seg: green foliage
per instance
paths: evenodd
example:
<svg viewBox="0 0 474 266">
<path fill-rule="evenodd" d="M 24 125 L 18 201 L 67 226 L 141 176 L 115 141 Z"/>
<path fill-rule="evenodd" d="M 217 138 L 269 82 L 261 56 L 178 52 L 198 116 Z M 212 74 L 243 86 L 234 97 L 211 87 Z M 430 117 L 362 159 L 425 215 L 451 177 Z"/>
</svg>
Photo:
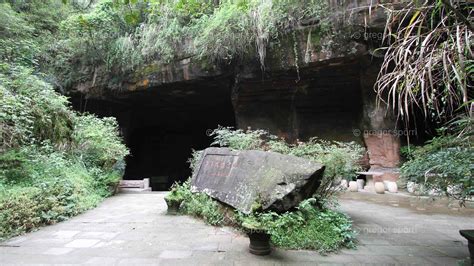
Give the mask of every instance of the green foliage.
<svg viewBox="0 0 474 266">
<path fill-rule="evenodd" d="M 342 142 L 321 140 L 317 138 L 312 138 L 306 142 L 301 142 L 294 146 L 288 154 L 309 159 L 315 161 L 319 162 L 325 165 L 325 177 L 339 177 L 352 178 L 356 176 L 355 172 L 361 170 L 361 166 L 357 161 L 363 156 L 364 148 L 354 142 Z"/>
<path fill-rule="evenodd" d="M 190 184 L 189 180 L 182 184 L 176 183 L 174 183 L 170 189 L 169 193 L 166 195 L 165 199 L 169 201 L 180 202 L 180 203 L 192 197 L 192 194 L 190 190 Z"/>
<path fill-rule="evenodd" d="M 221 225 L 223 222 L 224 216 L 219 209 L 219 204 L 207 195 L 203 193 L 193 193 L 190 198 L 185 199 L 180 207 L 180 210 L 182 213 L 198 217 L 204 219 L 205 222 L 211 225 Z"/>
<path fill-rule="evenodd" d="M 317 31 L 321 34 L 328 32 L 328 19 L 324 13 L 327 8 L 326 2 L 321 0 L 290 1 L 286 0 L 247 0 L 205 1 L 189 0 L 163 1 L 159 0 L 151 1 L 140 0 L 134 1 L 121 1 L 103 0 L 93 5 L 90 9 L 72 14 L 61 23 L 59 39 L 50 46 L 44 58 L 48 63 L 48 72 L 54 75 L 61 85 L 67 87 L 75 83 L 93 79 L 97 74 L 113 76 L 108 83 L 109 88 L 119 87 L 120 76 L 140 69 L 151 62 L 169 63 L 173 61 L 194 56 L 212 64 L 240 62 L 258 58 L 262 66 L 265 66 L 266 49 L 272 39 L 278 43 L 279 38 L 305 21 L 319 21 Z"/>
<path fill-rule="evenodd" d="M 270 134 L 266 131 L 262 130 L 234 130 L 228 127 L 219 127 L 210 134 L 215 137 L 212 144 L 239 150 L 247 150 L 252 149 L 256 150 L 271 151 L 304 158 L 323 164 L 325 167 L 324 175 L 321 184 L 315 194 L 319 201 L 323 201 L 332 199 L 334 194 L 340 190 L 340 187 L 333 184 L 338 178 L 352 179 L 356 177 L 356 172 L 362 169 L 359 160 L 363 157 L 364 148 L 354 142 L 346 142 L 327 141 L 316 138 L 312 138 L 305 142 L 299 142 L 295 144 L 288 144 L 285 140 Z"/>
<path fill-rule="evenodd" d="M 222 147 L 228 147 L 233 149 L 242 150 L 248 150 L 261 149 L 264 143 L 264 138 L 269 136 L 268 132 L 261 130 L 250 130 L 246 131 L 239 129 L 234 130 L 229 127 L 218 127 L 217 129 L 213 130 L 210 136 L 214 136 L 214 142 L 210 145 L 218 145 Z"/>
<path fill-rule="evenodd" d="M 190 167 L 192 171 L 192 174 L 193 176 L 196 169 L 198 163 L 203 151 L 192 150 L 192 154 L 190 158 L 189 158 L 187 162 L 190 164 Z"/>
<path fill-rule="evenodd" d="M 241 226 L 246 230 L 263 230 L 270 234 L 272 243 L 277 246 L 292 249 L 309 249 L 316 250 L 323 254 L 336 251 L 344 247 L 349 248 L 355 247 L 355 239 L 356 233 L 352 229 L 352 221 L 344 214 L 327 208 L 319 209 L 315 203 L 318 201 L 314 199 L 308 199 L 300 203 L 296 211 L 279 214 L 271 212 L 263 213 L 253 213 L 249 215 L 238 214 L 237 218 Z"/>
<path fill-rule="evenodd" d="M 113 117 L 98 118 L 93 115 L 82 115 L 80 116 L 76 116 L 74 122 L 75 126 L 73 136 L 72 134 L 73 141 L 77 144 L 74 148 L 73 152 L 85 162 L 89 166 L 99 166 L 103 169 L 110 170 L 128 154 L 128 151 L 124 144 L 122 143 L 117 122 Z"/>
<path fill-rule="evenodd" d="M 249 16 L 249 5 L 243 1 L 239 1 L 233 2 L 229 1 L 223 3 L 218 7 L 214 11 L 210 16 L 204 15 L 198 20 L 193 30 L 201 33 L 196 35 L 194 40 L 195 50 L 199 57 L 203 57 L 208 58 L 212 61 L 224 60 L 225 61 L 233 61 L 234 58 L 242 58 L 254 47 L 254 34 L 251 29 L 252 27 L 252 22 Z"/>
<path fill-rule="evenodd" d="M 22 147 L 18 150 L 10 150 L 0 157 L 0 179 L 4 185 L 0 187 L 0 239 L 2 239 L 31 230 L 38 226 L 55 223 L 82 212 L 96 205 L 105 195 L 103 186 L 95 183 L 97 177 L 79 161 L 69 159 L 67 154 L 56 151 L 50 145 Z M 15 162 L 14 166 L 10 162 Z"/>
<path fill-rule="evenodd" d="M 31 36 L 34 30 L 27 22 L 24 17 L 15 12 L 8 3 L 0 3 L 0 12 L 3 16 L 0 16 L 0 34 L 2 37 L 0 40 L 0 59 L 4 62 L 14 62 L 27 65 L 36 63 L 34 57 L 39 49 L 38 45 Z"/>
<path fill-rule="evenodd" d="M 345 142 L 328 141 L 312 138 L 305 142 L 299 142 L 295 144 L 288 144 L 282 139 L 270 134 L 266 131 L 262 130 L 250 130 L 244 131 L 240 129 L 236 130 L 227 127 L 219 127 L 212 132 L 211 136 L 215 136 L 212 144 L 239 150 L 246 150 L 253 149 L 276 152 L 304 158 L 324 164 L 326 166 L 325 173 L 325 177 L 332 178 L 340 177 L 351 178 L 356 176 L 355 172 L 361 169 L 358 160 L 363 156 L 363 148 L 359 145 L 353 142 L 343 143 Z"/>
<path fill-rule="evenodd" d="M 472 7 L 462 1 L 452 1 L 439 0 L 435 1 L 408 1 L 403 9 L 387 9 L 387 20 L 393 22 L 386 24 L 384 39 L 389 40 L 388 45 L 385 49 L 384 61 L 375 85 L 379 101 L 383 102 L 401 118 L 405 121 L 406 127 L 412 117 L 421 114 L 427 119 L 443 123 L 451 119 L 461 112 L 466 115 L 472 115 L 472 109 L 469 102 L 472 102 L 472 75 L 474 55 L 472 51 L 473 28 L 472 24 L 473 16 Z"/>
<path fill-rule="evenodd" d="M 62 67 L 70 67 L 68 61 L 61 61 L 62 56 L 44 52 L 45 46 L 51 43 L 60 26 L 60 22 L 74 9 L 58 0 L 34 0 L 32 1 L 3 1 L 0 5 L 0 35 L 0 127 L 0 240 L 29 231 L 39 226 L 59 222 L 90 208 L 112 193 L 122 174 L 124 167 L 123 157 L 129 153 L 120 138 L 116 121 L 112 118 L 100 119 L 91 115 L 79 115 L 70 108 L 67 98 L 56 92 L 47 80 L 51 78 L 39 73 L 38 61 L 52 60 Z M 91 27 L 105 29 L 110 20 L 104 20 L 102 15 L 81 17 L 76 14 L 70 19 L 77 21 L 76 27 L 65 24 L 69 34 L 75 34 L 84 40 Z M 67 46 L 80 52 L 91 47 L 80 47 L 77 40 L 78 47 Z M 67 49 L 62 55 L 67 58 L 71 58 Z M 65 42 L 55 42 L 60 47 L 65 46 Z"/>
<path fill-rule="evenodd" d="M 307 200 L 300 204 L 298 211 L 291 213 L 286 213 L 280 216 L 269 229 L 272 238 L 272 242 L 277 246 L 294 249 L 313 249 L 318 251 L 323 254 L 330 252 L 336 251 L 343 247 L 352 248 L 355 246 L 355 233 L 352 229 L 352 222 L 345 214 L 328 209 L 324 210 L 320 210 L 311 205 Z"/>
<path fill-rule="evenodd" d="M 312 249 L 324 254 L 325 253 L 336 251 L 344 247 L 351 248 L 355 247 L 355 233 L 352 229 L 352 221 L 344 214 L 330 209 L 325 206 L 321 208 L 316 199 L 308 199 L 300 203 L 296 210 L 280 214 L 273 212 L 266 212 L 262 213 L 256 212 L 247 215 L 225 208 L 204 193 L 192 193 L 190 187 L 190 182 L 189 180 L 181 185 L 175 184 L 167 195 L 165 199 L 180 202 L 180 213 L 195 216 L 204 219 L 208 224 L 215 225 L 221 225 L 228 224 L 236 226 L 245 231 L 264 231 L 270 234 L 273 244 L 280 247 L 292 249 Z"/>
<path fill-rule="evenodd" d="M 104 197 L 110 195 L 121 176 L 124 166 L 123 159 L 128 153 L 119 136 L 117 124 L 113 118 L 100 119 L 91 115 L 77 115 L 68 105 L 67 99 L 54 91 L 51 85 L 41 79 L 42 75 L 35 75 L 29 67 L 2 63 L 0 67 L 0 152 L 0 240 L 34 229 L 39 226 L 53 223 L 64 220 L 96 205 Z"/>
<path fill-rule="evenodd" d="M 64 18 L 69 10 L 69 6 L 64 5 L 58 0 L 43 0 L 21 1 L 12 1 L 4 1 L 0 2 L 0 31 L 0 61 L 6 63 L 17 64 L 25 66 L 37 66 L 45 45 L 49 45 L 53 38 L 53 34 L 57 31 L 60 20 Z"/>
<path fill-rule="evenodd" d="M 113 69 L 117 59 L 108 54 L 113 50 L 115 40 L 127 32 L 129 25 L 126 21 L 123 9 L 118 9 L 116 5 L 111 1 L 100 1 L 91 11 L 81 12 L 72 15 L 68 17 L 60 23 L 59 40 L 50 46 L 46 57 L 48 71 L 54 73 L 56 77 L 64 86 L 68 86 L 75 82 L 86 79 L 100 69 L 106 68 Z"/>
<path fill-rule="evenodd" d="M 401 177 L 424 185 L 426 189 L 433 190 L 454 198 L 460 200 L 462 204 L 464 200 L 469 200 L 474 194 L 474 150 L 471 145 L 472 141 L 472 136 L 461 137 L 450 135 L 442 135 L 428 142 L 424 146 L 418 147 L 411 147 L 412 151 L 408 155 L 409 160 L 402 165 L 401 170 Z"/>
<path fill-rule="evenodd" d="M 181 184 L 175 183 L 172 187 L 170 191 L 165 198 L 168 201 L 172 201 L 181 203 L 179 211 L 184 214 L 190 215 L 201 218 L 207 223 L 213 225 L 223 225 L 224 217 L 219 208 L 219 204 L 203 193 L 191 193 L 190 182 L 189 180 Z"/>
<path fill-rule="evenodd" d="M 72 131 L 72 112 L 68 110 L 66 97 L 62 96 L 54 91 L 50 84 L 47 83 L 37 76 L 32 74 L 33 71 L 29 68 L 4 64 L 0 64 L 0 94 L 2 101 L 0 116 L 0 124 L 2 129 L 0 139 L 0 150 L 16 147 L 20 145 L 32 143 L 40 143 L 45 140 L 50 140 L 57 144 L 66 141 L 70 138 Z"/>
</svg>

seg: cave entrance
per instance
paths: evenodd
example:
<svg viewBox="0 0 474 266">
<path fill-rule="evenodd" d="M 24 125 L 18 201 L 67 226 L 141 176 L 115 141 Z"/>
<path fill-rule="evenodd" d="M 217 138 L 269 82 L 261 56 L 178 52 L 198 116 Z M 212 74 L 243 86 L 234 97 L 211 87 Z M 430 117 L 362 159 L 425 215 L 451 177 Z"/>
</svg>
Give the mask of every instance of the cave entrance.
<svg viewBox="0 0 474 266">
<path fill-rule="evenodd" d="M 193 150 L 202 150 L 211 145 L 212 138 L 207 135 L 209 131 L 220 126 L 235 126 L 234 112 L 231 100 L 231 89 L 228 82 L 224 81 L 207 82 L 199 84 L 175 84 L 171 87 L 162 86 L 145 90 L 119 94 L 120 98 L 115 97 L 106 101 L 100 100 L 80 100 L 73 101 L 76 108 L 103 116 L 113 116 L 117 118 L 126 143 L 132 153 L 126 159 L 127 164 L 124 179 L 129 180 L 139 180 L 145 178 L 150 178 L 150 185 L 153 191 L 168 190 L 173 183 L 184 181 L 191 175 L 188 160 L 191 156 Z"/>
</svg>

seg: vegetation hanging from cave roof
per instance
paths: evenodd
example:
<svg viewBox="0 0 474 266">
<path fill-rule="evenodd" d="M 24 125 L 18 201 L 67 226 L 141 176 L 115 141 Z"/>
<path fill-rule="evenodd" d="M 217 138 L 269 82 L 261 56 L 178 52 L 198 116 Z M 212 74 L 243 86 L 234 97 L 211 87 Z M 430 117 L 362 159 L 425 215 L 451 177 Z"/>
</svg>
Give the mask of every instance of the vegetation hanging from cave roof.
<svg viewBox="0 0 474 266">
<path fill-rule="evenodd" d="M 136 0 L 132 1 L 102 0 L 91 6 L 87 12 L 78 12 L 61 23 L 60 39 L 49 47 L 49 67 L 48 72 L 53 74 L 65 87 L 89 80 L 99 71 L 117 74 L 130 73 L 150 63 L 167 63 L 184 58 L 195 57 L 211 64 L 230 64 L 247 60 L 258 60 L 264 68 L 267 46 L 271 40 L 277 41 L 291 29 L 308 20 L 318 21 L 319 33 L 326 33 L 329 24 L 325 15 L 327 8 L 327 1 L 323 0 L 234 0 L 212 1 L 188 0 Z"/>
</svg>

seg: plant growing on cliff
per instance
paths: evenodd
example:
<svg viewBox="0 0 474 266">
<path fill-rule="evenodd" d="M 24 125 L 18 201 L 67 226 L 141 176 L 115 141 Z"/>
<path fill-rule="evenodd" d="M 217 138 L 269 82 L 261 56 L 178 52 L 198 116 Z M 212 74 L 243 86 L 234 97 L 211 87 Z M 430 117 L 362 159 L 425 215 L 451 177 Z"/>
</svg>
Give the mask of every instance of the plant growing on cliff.
<svg viewBox="0 0 474 266">
<path fill-rule="evenodd" d="M 471 5 L 464 1 L 435 0 L 435 1 L 418 1 L 408 2 L 406 6 L 399 10 L 389 10 L 389 16 L 384 38 L 388 44 L 383 64 L 376 83 L 376 87 L 379 101 L 387 105 L 404 121 L 406 126 L 420 113 L 427 120 L 442 126 L 438 136 L 420 148 L 416 148 L 408 153 L 409 159 L 401 168 L 402 177 L 422 184 L 427 188 L 458 199 L 462 202 L 471 197 L 473 192 L 472 182 L 472 121 L 473 117 L 472 80 L 474 69 L 474 58 L 472 50 L 473 28 L 473 11 Z"/>
<path fill-rule="evenodd" d="M 415 109 L 420 109 L 424 117 L 432 119 L 436 121 L 445 122 L 458 112 L 468 114 L 473 95 L 469 92 L 472 88 L 472 77 L 474 69 L 474 61 L 472 49 L 473 30 L 472 19 L 473 12 L 472 8 L 467 2 L 459 1 L 435 0 L 437 1 L 410 1 L 402 10 L 389 10 L 385 38 L 388 43 L 383 64 L 375 86 L 378 94 L 378 99 L 389 106 L 402 118 L 408 123 Z"/>
<path fill-rule="evenodd" d="M 251 61 L 258 59 L 263 69 L 265 65 L 266 50 L 271 41 L 278 42 L 291 31 L 303 25 L 318 25 L 318 32 L 326 32 L 329 19 L 326 15 L 327 3 L 322 0 L 306 0 L 302 1 L 284 0 L 168 1 L 127 1 L 125 4 L 119 1 L 105 0 L 92 4 L 87 8 L 68 17 L 61 23 L 59 40 L 50 46 L 44 57 L 48 63 L 48 70 L 55 75 L 60 84 L 67 87 L 77 82 L 90 81 L 95 85 L 99 76 L 108 75 L 115 76 L 108 84 L 110 88 L 120 87 L 120 75 L 127 74 L 133 71 L 139 71 L 148 64 L 157 62 L 166 64 L 183 58 L 196 57 L 208 65 L 240 63 L 244 60 Z"/>
</svg>

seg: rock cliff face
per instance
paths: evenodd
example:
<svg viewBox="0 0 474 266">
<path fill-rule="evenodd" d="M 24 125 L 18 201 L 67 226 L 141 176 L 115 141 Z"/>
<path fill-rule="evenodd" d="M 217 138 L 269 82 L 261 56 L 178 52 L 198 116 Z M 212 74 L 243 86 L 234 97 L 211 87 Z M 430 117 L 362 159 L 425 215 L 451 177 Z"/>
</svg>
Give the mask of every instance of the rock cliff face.
<svg viewBox="0 0 474 266">
<path fill-rule="evenodd" d="M 319 36 L 315 29 L 315 22 L 309 22 L 282 37 L 278 43 L 269 43 L 264 69 L 257 60 L 238 64 L 227 65 L 209 64 L 192 57 L 183 59 L 167 65 L 151 64 L 121 79 L 119 90 L 107 90 L 108 79 L 99 73 L 89 81 L 78 85 L 75 90 L 84 94 L 73 98 L 75 108 L 105 115 L 112 115 L 117 117 L 133 154 L 128 163 L 127 174 L 129 178 L 157 177 L 151 181 L 155 188 L 166 187 L 174 180 L 189 176 L 186 165 L 174 162 L 185 162 L 191 148 L 200 149 L 207 147 L 210 141 L 205 132 L 220 125 L 233 126 L 244 129 L 249 127 L 265 129 L 290 141 L 303 140 L 315 136 L 327 139 L 354 141 L 365 144 L 369 152 L 369 162 L 372 167 L 395 167 L 399 160 L 399 137 L 391 133 L 396 127 L 396 122 L 382 106 L 377 108 L 373 85 L 377 76 L 381 60 L 373 51 L 372 47 L 380 43 L 386 19 L 384 9 L 372 7 L 372 0 L 358 1 L 330 1 L 334 11 L 331 15 L 339 30 L 328 36 Z M 396 6 L 399 1 L 387 1 Z"/>
</svg>

